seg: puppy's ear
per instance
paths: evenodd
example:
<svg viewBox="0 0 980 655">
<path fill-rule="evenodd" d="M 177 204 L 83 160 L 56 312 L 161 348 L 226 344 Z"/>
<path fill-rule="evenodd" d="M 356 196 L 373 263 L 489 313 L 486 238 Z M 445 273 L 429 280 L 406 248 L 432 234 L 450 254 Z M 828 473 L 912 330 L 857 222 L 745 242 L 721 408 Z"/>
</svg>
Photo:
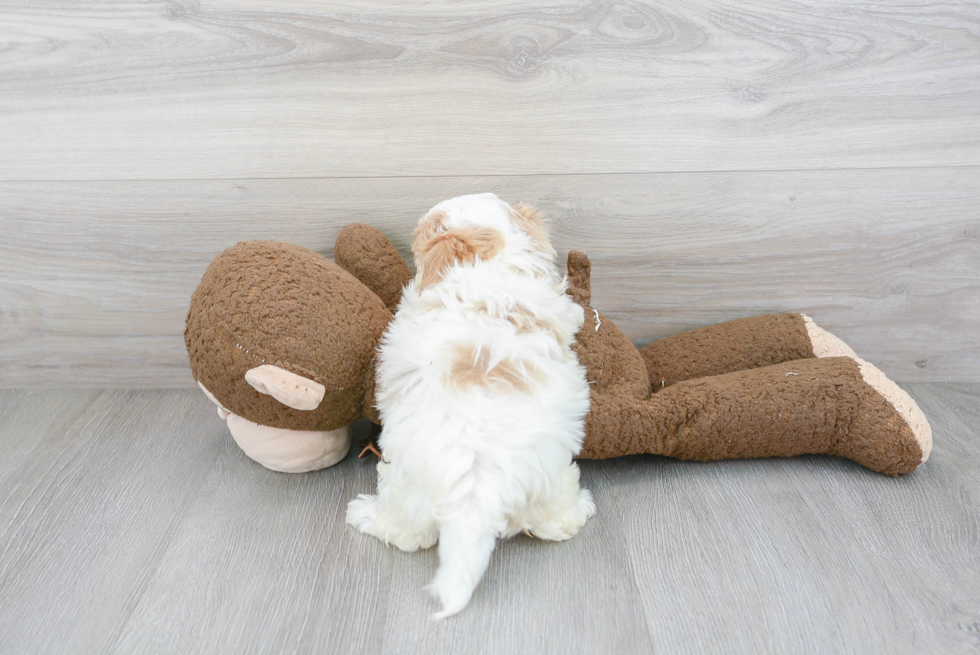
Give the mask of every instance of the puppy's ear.
<svg viewBox="0 0 980 655">
<path fill-rule="evenodd" d="M 502 250 L 504 245 L 504 237 L 500 232 L 490 227 L 466 226 L 434 234 L 426 241 L 417 244 L 416 253 L 417 281 L 418 289 L 421 290 L 439 281 L 447 268 L 455 264 L 469 264 L 478 259 L 489 260 Z"/>
<path fill-rule="evenodd" d="M 512 222 L 527 235 L 535 248 L 541 252 L 549 255 L 553 254 L 549 239 L 547 221 L 536 207 L 523 203 L 518 203 L 512 207 Z"/>
</svg>

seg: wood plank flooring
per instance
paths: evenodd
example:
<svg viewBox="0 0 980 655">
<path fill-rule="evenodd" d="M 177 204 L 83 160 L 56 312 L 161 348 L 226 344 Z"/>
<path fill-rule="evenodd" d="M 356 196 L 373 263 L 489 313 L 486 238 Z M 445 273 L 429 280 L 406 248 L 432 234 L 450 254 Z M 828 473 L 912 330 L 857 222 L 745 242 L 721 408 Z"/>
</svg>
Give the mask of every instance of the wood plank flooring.
<svg viewBox="0 0 980 655">
<path fill-rule="evenodd" d="M 842 460 L 820 457 L 699 464 L 646 456 L 582 463 L 584 485 L 594 492 L 599 511 L 578 537 L 560 545 L 519 537 L 498 545 L 490 569 L 464 614 L 436 624 L 428 618 L 437 606 L 422 589 L 436 570 L 435 552 L 403 554 L 344 525 L 345 502 L 374 486 L 373 462 L 353 457 L 326 471 L 299 475 L 273 474 L 250 461 L 237 449 L 205 397 L 194 391 L 0 390 L 0 652 L 74 652 L 629 653 L 967 653 L 980 648 L 980 384 L 917 383 L 903 386 L 916 398 L 934 427 L 935 451 L 920 471 L 894 480 Z"/>
</svg>

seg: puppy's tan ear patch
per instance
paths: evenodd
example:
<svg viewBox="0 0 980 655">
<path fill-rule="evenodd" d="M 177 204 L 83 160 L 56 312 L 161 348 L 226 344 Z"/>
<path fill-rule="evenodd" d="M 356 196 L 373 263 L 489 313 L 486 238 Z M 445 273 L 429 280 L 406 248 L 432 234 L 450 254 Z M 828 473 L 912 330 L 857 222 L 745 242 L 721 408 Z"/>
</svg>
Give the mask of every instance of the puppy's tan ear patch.
<svg viewBox="0 0 980 655">
<path fill-rule="evenodd" d="M 517 226 L 528 235 L 536 249 L 549 254 L 553 252 L 550 245 L 547 223 L 542 214 L 536 207 L 523 203 L 519 203 L 513 206 L 512 220 Z"/>
<path fill-rule="evenodd" d="M 489 260 L 501 251 L 504 245 L 504 236 L 498 231 L 490 227 L 468 226 L 437 233 L 426 241 L 418 244 L 416 251 L 416 264 L 420 290 L 438 282 L 446 269 L 455 264 L 470 264 L 478 259 Z"/>
<path fill-rule="evenodd" d="M 428 242 L 442 229 L 447 217 L 444 211 L 433 211 L 423 217 L 417 225 L 414 231 L 414 239 L 412 247 L 414 255 L 418 258 L 419 252 L 419 248 L 424 244 Z"/>
</svg>

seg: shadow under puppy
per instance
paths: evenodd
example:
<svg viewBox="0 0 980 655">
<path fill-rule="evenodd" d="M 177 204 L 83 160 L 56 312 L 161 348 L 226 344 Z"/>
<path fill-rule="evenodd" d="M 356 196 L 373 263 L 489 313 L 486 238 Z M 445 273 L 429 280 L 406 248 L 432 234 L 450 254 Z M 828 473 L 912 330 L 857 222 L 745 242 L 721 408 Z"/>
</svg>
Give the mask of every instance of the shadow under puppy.
<svg viewBox="0 0 980 655">
<path fill-rule="evenodd" d="M 567 294 L 543 220 L 531 206 L 510 206 L 492 194 L 461 196 L 438 204 L 419 221 L 413 246 L 417 275 L 407 287 L 380 345 L 377 373 L 377 405 L 384 427 L 379 443 L 384 458 L 378 463 L 378 495 L 361 495 L 350 503 L 346 520 L 360 530 L 409 552 L 439 543 L 439 569 L 430 587 L 444 608 L 435 618 L 450 616 L 465 608 L 487 567 L 497 539 L 527 531 L 540 539 L 563 540 L 574 536 L 596 510 L 589 492 L 579 488 L 579 469 L 572 459 L 581 450 L 590 400 L 585 370 L 571 347 L 584 319 L 583 308 Z"/>
</svg>

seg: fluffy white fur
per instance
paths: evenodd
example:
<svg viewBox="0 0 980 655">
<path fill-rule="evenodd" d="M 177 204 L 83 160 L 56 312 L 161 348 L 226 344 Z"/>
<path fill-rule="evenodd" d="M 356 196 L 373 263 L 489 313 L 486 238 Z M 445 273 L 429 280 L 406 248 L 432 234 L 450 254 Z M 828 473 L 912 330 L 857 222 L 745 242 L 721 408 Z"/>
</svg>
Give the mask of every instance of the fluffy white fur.
<svg viewBox="0 0 980 655">
<path fill-rule="evenodd" d="M 423 270 L 407 288 L 380 347 L 377 402 L 384 425 L 380 440 L 377 495 L 361 495 L 349 504 L 347 522 L 405 551 L 431 547 L 438 539 L 440 566 L 430 588 L 443 605 L 436 619 L 455 614 L 465 607 L 488 565 L 496 540 L 526 531 L 541 539 L 562 540 L 573 537 L 596 510 L 589 492 L 579 488 L 579 471 L 572 458 L 581 448 L 590 398 L 585 373 L 570 346 L 583 321 L 583 310 L 565 294 L 566 281 L 559 278 L 553 250 L 537 217 L 527 219 L 491 193 L 450 199 L 436 206 L 420 221 L 415 247 L 417 267 L 425 267 L 418 253 L 426 247 L 425 239 L 463 228 L 491 228 L 504 237 L 493 255 L 462 263 L 455 259 L 441 270 L 437 281 L 422 287 Z"/>
</svg>

